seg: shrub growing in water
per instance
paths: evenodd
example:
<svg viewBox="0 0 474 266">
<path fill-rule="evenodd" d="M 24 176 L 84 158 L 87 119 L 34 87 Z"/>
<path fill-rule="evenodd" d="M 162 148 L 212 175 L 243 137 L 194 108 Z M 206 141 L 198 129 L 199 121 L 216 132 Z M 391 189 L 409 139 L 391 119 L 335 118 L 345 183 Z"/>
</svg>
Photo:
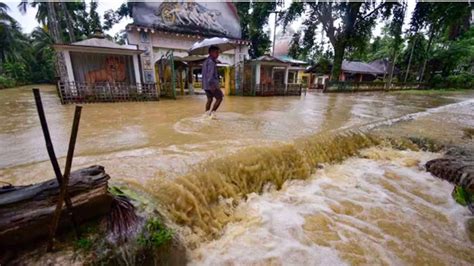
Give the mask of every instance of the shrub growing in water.
<svg viewBox="0 0 474 266">
<path fill-rule="evenodd" d="M 17 86 L 15 80 L 6 76 L 0 75 L 0 89 L 8 88 Z"/>
<path fill-rule="evenodd" d="M 152 248 L 153 247 L 157 248 L 168 242 L 172 239 L 173 233 L 172 231 L 164 226 L 161 221 L 155 218 L 150 218 L 152 219 L 148 220 L 145 226 L 144 231 L 137 239 L 138 243 L 146 247 Z"/>
</svg>

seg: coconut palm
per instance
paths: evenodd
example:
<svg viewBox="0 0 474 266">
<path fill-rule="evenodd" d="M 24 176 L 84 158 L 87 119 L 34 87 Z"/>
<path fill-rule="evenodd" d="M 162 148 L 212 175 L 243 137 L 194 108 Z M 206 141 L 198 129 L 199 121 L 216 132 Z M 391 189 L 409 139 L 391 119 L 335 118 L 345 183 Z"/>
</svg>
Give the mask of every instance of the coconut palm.
<svg viewBox="0 0 474 266">
<path fill-rule="evenodd" d="M 9 60 L 17 60 L 21 58 L 21 52 L 23 48 L 27 47 L 27 41 L 26 37 L 22 34 L 21 29 L 18 22 L 8 14 L 9 7 L 4 3 L 0 1 L 0 66 L 5 62 Z"/>
<path fill-rule="evenodd" d="M 45 29 L 40 27 L 36 27 L 32 32 L 30 36 L 30 37 L 32 41 L 32 47 L 39 53 L 44 54 L 46 50 L 51 50 L 51 46 L 53 45 L 54 41 L 52 37 L 50 35 Z"/>
<path fill-rule="evenodd" d="M 47 2 L 41 2 L 37 1 L 29 2 L 26 0 L 22 0 L 18 6 L 20 12 L 24 14 L 27 10 L 29 6 L 37 8 L 36 19 L 43 26 L 47 25 L 51 35 L 55 43 L 62 43 L 65 38 L 63 37 L 63 33 L 67 33 L 68 38 L 70 42 L 74 42 L 76 40 L 73 23 L 74 23 L 74 19 L 71 13 L 71 7 L 77 7 L 76 3 L 56 2 L 49 1 Z M 61 24 L 65 24 L 67 31 L 63 32 Z"/>
</svg>

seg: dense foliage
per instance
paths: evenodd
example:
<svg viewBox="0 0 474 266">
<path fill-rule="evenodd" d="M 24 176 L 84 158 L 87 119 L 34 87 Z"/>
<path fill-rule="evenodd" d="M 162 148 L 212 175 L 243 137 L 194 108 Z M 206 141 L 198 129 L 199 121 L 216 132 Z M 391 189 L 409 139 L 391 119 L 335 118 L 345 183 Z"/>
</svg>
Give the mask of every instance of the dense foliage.
<svg viewBox="0 0 474 266">
<path fill-rule="evenodd" d="M 298 19 L 302 20 L 302 26 L 294 33 L 292 43 L 289 50 L 291 56 L 324 66 L 335 80 L 339 75 L 343 59 L 369 62 L 380 59 L 390 62 L 390 67 L 385 80 L 390 83 L 392 79 L 402 81 L 420 81 L 429 82 L 435 87 L 472 87 L 474 68 L 474 31 L 472 27 L 471 14 L 473 7 L 470 3 L 449 3 L 417 2 L 412 16 L 408 18 L 406 2 L 371 1 L 350 3 L 343 1 L 327 2 L 295 1 L 287 8 L 280 12 L 278 25 L 286 26 Z M 98 30 L 108 30 L 125 17 L 131 17 L 133 3 L 126 1 L 116 10 L 109 10 L 104 13 L 102 25 L 97 9 L 98 1 L 43 2 L 22 0 L 17 7 L 23 12 L 32 7 L 37 8 L 36 19 L 41 25 L 28 35 L 22 33 L 19 23 L 10 16 L 8 6 L 0 1 L 0 88 L 30 83 L 45 82 L 55 82 L 53 43 L 67 43 L 81 40 L 91 36 Z M 269 52 L 271 45 L 268 23 L 270 14 L 276 10 L 283 8 L 283 1 L 264 2 L 258 1 L 235 1 L 235 5 L 240 18 L 243 39 L 251 40 L 250 57 L 255 58 Z M 125 43 L 127 33 L 123 31 L 113 36 L 106 36 L 120 43 Z M 380 36 L 372 36 L 375 25 L 381 23 L 385 24 Z M 409 22 L 409 28 L 404 31 L 403 26 Z"/>
<path fill-rule="evenodd" d="M 102 26 L 98 12 L 97 14 L 98 1 L 92 1 L 88 3 L 82 1 L 59 2 L 21 1 L 18 6 L 19 10 L 24 14 L 29 7 L 37 7 L 36 20 L 42 25 L 29 34 L 23 34 L 19 23 L 8 14 L 10 10 L 5 3 L 0 2 L 0 88 L 11 87 L 31 83 L 46 83 L 55 81 L 55 54 L 51 44 L 58 43 L 68 43 L 82 40 L 87 38 L 106 27 Z M 113 37 L 107 36 L 120 42 L 124 40 L 123 33 Z"/>
<path fill-rule="evenodd" d="M 461 83 L 460 81 L 473 80 L 474 63 L 473 44 L 473 30 L 471 26 L 471 13 L 473 6 L 468 3 L 449 3 L 417 2 L 411 18 L 406 17 L 407 6 L 406 2 L 379 2 L 349 3 L 341 1 L 330 3 L 295 2 L 286 10 L 283 22 L 284 26 L 299 18 L 303 18 L 303 24 L 300 31 L 294 34 L 292 44 L 289 50 L 291 56 L 313 62 L 327 63 L 328 58 L 333 63 L 332 72 L 332 78 L 337 80 L 343 59 L 368 62 L 378 59 L 389 60 L 391 67 L 387 76 L 387 80 L 391 80 L 392 73 L 397 69 L 398 80 L 405 81 L 426 81 L 438 86 L 468 87 L 470 83 Z M 372 36 L 376 23 L 385 23 L 381 36 Z M 401 28 L 408 19 L 411 27 L 405 32 Z"/>
<path fill-rule="evenodd" d="M 272 43 L 271 41 L 269 32 L 263 29 L 268 25 L 269 14 L 276 9 L 277 5 L 281 5 L 281 2 L 265 2 L 255 1 L 251 2 L 241 1 L 235 2 L 235 3 L 240 19 L 240 23 L 242 30 L 242 38 L 252 41 L 251 42 L 249 53 L 251 58 L 256 58 L 267 53 Z"/>
</svg>

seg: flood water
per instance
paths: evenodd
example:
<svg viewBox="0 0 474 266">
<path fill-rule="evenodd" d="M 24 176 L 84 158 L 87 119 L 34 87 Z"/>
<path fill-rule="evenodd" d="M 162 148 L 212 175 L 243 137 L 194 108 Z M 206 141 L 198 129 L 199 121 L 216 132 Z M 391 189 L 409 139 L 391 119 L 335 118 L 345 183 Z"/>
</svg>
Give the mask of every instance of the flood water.
<svg viewBox="0 0 474 266">
<path fill-rule="evenodd" d="M 474 127 L 474 91 L 439 93 L 390 93 L 328 94 L 312 93 L 299 97 L 226 97 L 215 121 L 202 116 L 206 96 L 197 96 L 154 102 L 84 104 L 73 167 L 78 168 L 94 164 L 103 165 L 112 178 L 111 182 L 144 191 L 163 205 L 163 210 L 186 240 L 192 264 L 261 265 L 301 264 L 322 265 L 345 264 L 474 264 L 472 245 L 464 224 L 469 218 L 467 210 L 455 204 L 450 195 L 452 186 L 434 178 L 423 170 L 424 162 L 441 155 L 429 152 L 397 151 L 389 147 L 381 148 L 379 142 L 361 137 L 330 138 L 345 129 L 364 129 L 381 135 L 429 137 L 447 143 L 462 143 L 469 145 L 473 142 L 463 137 L 462 127 Z M 53 177 L 36 111 L 32 91 L 28 88 L 0 90 L 0 180 L 17 184 L 29 184 Z M 41 86 L 43 101 L 56 153 L 64 165 L 74 109 L 74 105 L 61 105 L 53 86 Z"/>
</svg>

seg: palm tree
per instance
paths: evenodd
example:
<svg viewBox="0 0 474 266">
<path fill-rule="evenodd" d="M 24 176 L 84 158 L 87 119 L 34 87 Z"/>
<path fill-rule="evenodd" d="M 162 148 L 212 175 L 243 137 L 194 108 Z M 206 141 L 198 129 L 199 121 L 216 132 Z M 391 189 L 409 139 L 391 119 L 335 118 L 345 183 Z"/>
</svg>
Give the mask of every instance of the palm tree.
<svg viewBox="0 0 474 266">
<path fill-rule="evenodd" d="M 43 25 L 47 25 L 51 35 L 55 43 L 62 43 L 63 39 L 61 35 L 61 30 L 57 14 L 57 8 L 58 4 L 54 2 L 50 1 L 44 2 L 40 2 L 34 1 L 29 3 L 28 0 L 22 0 L 18 6 L 21 13 L 26 13 L 28 6 L 37 7 L 38 9 L 36 15 L 36 19 L 39 23 Z"/>
<path fill-rule="evenodd" d="M 10 60 L 16 60 L 21 59 L 21 52 L 24 47 L 27 47 L 27 41 L 26 37 L 22 34 L 21 29 L 18 22 L 8 14 L 9 7 L 4 3 L 0 1 L 0 67 L 4 63 Z"/>
<path fill-rule="evenodd" d="M 54 42 L 53 38 L 50 35 L 45 29 L 40 27 L 36 27 L 32 32 L 30 36 L 32 40 L 32 47 L 39 53 L 44 53 L 44 51 L 49 50 L 50 50 Z"/>
</svg>

